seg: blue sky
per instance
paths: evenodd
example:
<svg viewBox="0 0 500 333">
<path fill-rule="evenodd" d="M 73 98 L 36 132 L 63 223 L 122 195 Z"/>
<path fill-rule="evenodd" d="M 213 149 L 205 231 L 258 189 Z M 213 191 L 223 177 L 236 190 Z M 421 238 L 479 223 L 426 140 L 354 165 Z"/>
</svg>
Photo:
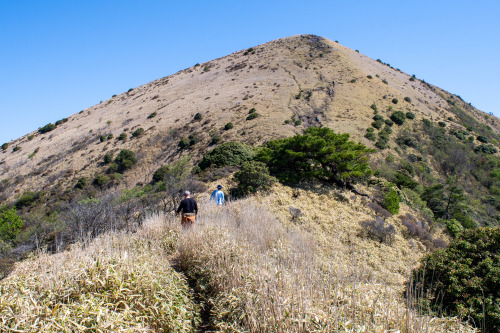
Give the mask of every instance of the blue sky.
<svg viewBox="0 0 500 333">
<path fill-rule="evenodd" d="M 157 1 L 153 0 L 131 1 L 60 1 L 0 0 L 0 144 L 12 140 L 49 123 L 71 115 L 129 89 L 200 63 L 279 38 L 299 34 L 316 34 L 339 42 L 375 59 L 379 58 L 397 68 L 458 95 L 483 111 L 500 115 L 496 94 L 500 91 L 500 19 L 500 1 L 410 1 L 292 1 Z"/>
</svg>

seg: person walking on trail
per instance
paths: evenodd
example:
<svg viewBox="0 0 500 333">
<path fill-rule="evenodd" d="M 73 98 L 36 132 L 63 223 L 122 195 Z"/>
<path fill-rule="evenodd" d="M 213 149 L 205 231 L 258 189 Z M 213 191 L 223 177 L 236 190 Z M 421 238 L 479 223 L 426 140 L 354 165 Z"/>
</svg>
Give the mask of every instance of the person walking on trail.
<svg viewBox="0 0 500 333">
<path fill-rule="evenodd" d="M 198 207 L 196 202 L 191 196 L 190 191 L 184 191 L 184 198 L 181 202 L 176 212 L 176 217 L 182 211 L 182 215 L 181 224 L 183 228 L 189 228 L 194 224 L 196 216 L 198 212 Z"/>
<path fill-rule="evenodd" d="M 213 199 L 217 205 L 224 205 L 225 201 L 224 194 L 222 190 L 222 186 L 220 185 L 218 185 L 216 190 L 213 191 L 209 201 L 210 203 Z"/>
</svg>

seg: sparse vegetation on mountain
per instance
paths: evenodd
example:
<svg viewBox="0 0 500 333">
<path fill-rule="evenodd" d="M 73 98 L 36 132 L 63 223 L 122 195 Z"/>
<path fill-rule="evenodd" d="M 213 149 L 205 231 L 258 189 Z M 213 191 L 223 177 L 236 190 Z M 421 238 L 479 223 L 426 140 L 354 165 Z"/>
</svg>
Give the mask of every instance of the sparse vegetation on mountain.
<svg viewBox="0 0 500 333">
<path fill-rule="evenodd" d="M 127 139 L 127 133 L 124 132 L 120 134 L 117 139 L 120 141 L 123 141 Z"/>
<path fill-rule="evenodd" d="M 234 124 L 231 122 L 229 122 L 225 124 L 224 129 L 225 131 L 226 129 L 226 131 L 231 129 L 234 128 Z"/>
<path fill-rule="evenodd" d="M 3 149 L 1 150 L 5 150 L 9 147 L 9 143 L 3 143 L 1 147 Z"/>
<path fill-rule="evenodd" d="M 226 142 L 213 149 L 203 156 L 203 158 L 198 165 L 202 171 L 210 167 L 214 167 L 217 168 L 225 166 L 234 166 L 253 159 L 254 155 L 253 149 L 249 146 L 243 143 L 239 142 Z"/>
<path fill-rule="evenodd" d="M 134 152 L 123 148 L 117 156 L 114 161 L 118 166 L 118 172 L 122 173 L 127 170 L 131 168 L 134 164 L 136 164 L 138 160 Z"/>
<path fill-rule="evenodd" d="M 50 123 L 38 129 L 38 132 L 42 134 L 49 132 L 55 129 L 56 127 L 56 125 L 52 123 Z"/>
<path fill-rule="evenodd" d="M 0 208 L 0 237 L 2 241 L 9 242 L 14 242 L 18 234 L 19 234 L 24 223 L 23 219 L 19 216 L 14 208 L 6 209 L 8 208 Z"/>
<path fill-rule="evenodd" d="M 145 131 L 143 128 L 138 128 L 138 129 L 133 132 L 132 131 L 132 136 L 134 137 L 138 137 L 142 135 Z"/>
<path fill-rule="evenodd" d="M 400 111 L 395 111 L 390 117 L 391 120 L 398 125 L 402 125 L 405 121 L 406 120 L 406 116 L 404 112 Z"/>
<path fill-rule="evenodd" d="M 198 112 L 199 113 L 196 113 L 193 119 L 196 121 L 200 121 L 203 117 L 203 116 L 202 114 Z"/>
<path fill-rule="evenodd" d="M 252 120 L 260 116 L 258 113 L 254 112 L 247 116 L 246 120 Z"/>
<path fill-rule="evenodd" d="M 237 183 L 236 194 L 241 197 L 249 195 L 254 193 L 258 191 L 268 191 L 273 184 L 277 180 L 270 175 L 268 167 L 264 163 L 256 161 L 246 161 L 241 164 L 240 170 L 234 176 L 234 178 Z"/>
<path fill-rule="evenodd" d="M 154 113 L 149 114 L 147 118 L 147 119 L 151 119 L 157 116 L 157 112 L 152 112 Z"/>
<path fill-rule="evenodd" d="M 85 188 L 88 183 L 88 179 L 86 177 L 83 177 L 79 178 L 75 186 L 75 188 L 80 189 L 81 189 Z"/>
</svg>

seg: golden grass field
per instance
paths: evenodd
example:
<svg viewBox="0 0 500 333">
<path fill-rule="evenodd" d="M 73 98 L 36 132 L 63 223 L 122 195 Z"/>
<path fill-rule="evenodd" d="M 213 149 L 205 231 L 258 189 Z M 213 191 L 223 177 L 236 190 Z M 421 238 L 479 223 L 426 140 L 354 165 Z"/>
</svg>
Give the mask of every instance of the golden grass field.
<svg viewBox="0 0 500 333">
<path fill-rule="evenodd" d="M 182 231 L 178 219 L 170 215 L 149 216 L 135 233 L 108 233 L 84 244 L 73 244 L 70 250 L 53 255 L 39 253 L 18 264 L 10 276 L 0 282 L 0 324 L 3 331 L 28 332 L 42 331 L 51 332 L 118 332 L 148 331 L 153 332 L 192 332 L 202 321 L 200 311 L 202 307 L 210 311 L 210 323 L 204 323 L 206 329 L 219 332 L 475 332 L 472 328 L 460 323 L 456 318 L 441 318 L 424 316 L 402 296 L 405 283 L 418 258 L 424 254 L 422 247 L 408 245 L 413 241 L 403 238 L 396 219 L 389 220 L 397 227 L 396 240 L 392 247 L 370 240 L 359 233 L 359 219 L 373 217 L 360 202 L 354 202 L 349 210 L 338 205 L 331 189 L 323 189 L 323 193 L 302 192 L 294 199 L 292 189 L 278 185 L 273 188 L 273 194 L 235 201 L 223 207 L 209 205 L 206 198 L 200 198 L 200 213 L 194 228 Z M 291 204 L 304 212 L 299 221 L 292 219 L 287 209 Z M 328 201 L 328 212 L 323 211 L 314 204 L 318 198 Z M 192 283 L 193 290 L 188 289 L 188 280 Z M 336 230 L 338 224 L 345 226 Z"/>
</svg>

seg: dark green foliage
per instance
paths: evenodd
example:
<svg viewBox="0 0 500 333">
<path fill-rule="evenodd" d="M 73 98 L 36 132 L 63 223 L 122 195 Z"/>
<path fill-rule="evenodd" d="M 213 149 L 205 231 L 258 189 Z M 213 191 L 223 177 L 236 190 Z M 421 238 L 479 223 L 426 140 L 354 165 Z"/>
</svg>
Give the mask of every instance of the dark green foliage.
<svg viewBox="0 0 500 333">
<path fill-rule="evenodd" d="M 412 101 L 410 97 L 405 97 L 404 100 L 409 103 L 411 103 L 411 101 Z"/>
<path fill-rule="evenodd" d="M 251 147 L 243 143 L 239 142 L 227 142 L 220 145 L 209 152 L 204 156 L 202 160 L 198 165 L 202 171 L 210 167 L 216 167 L 231 166 L 238 165 L 245 161 L 251 160 L 254 155 L 253 151 Z"/>
<path fill-rule="evenodd" d="M 386 125 L 379 134 L 379 138 L 382 134 L 382 136 L 389 136 L 393 132 L 390 126 Z"/>
<path fill-rule="evenodd" d="M 417 148 L 418 146 L 418 142 L 413 136 L 408 133 L 401 133 L 395 140 L 396 144 L 404 148 L 406 147 Z"/>
<path fill-rule="evenodd" d="M 382 128 L 383 124 L 384 126 L 384 121 L 380 120 L 372 122 L 372 124 L 371 124 L 374 128 L 378 129 Z"/>
<path fill-rule="evenodd" d="M 413 272 L 414 290 L 422 290 L 420 301 L 436 313 L 464 318 L 472 317 L 476 327 L 481 327 L 483 332 L 500 332 L 500 309 L 499 305 L 500 295 L 500 228 L 478 228 L 478 229 L 465 231 L 452 241 L 447 249 L 438 250 L 422 259 L 422 266 Z"/>
<path fill-rule="evenodd" d="M 260 115 L 259 114 L 255 112 L 255 113 L 250 114 L 246 119 L 247 120 L 251 120 L 256 118 Z"/>
<path fill-rule="evenodd" d="M 23 219 L 19 216 L 14 208 L 8 209 L 5 208 L 0 211 L 0 238 L 7 242 L 13 242 L 21 231 L 22 226 L 23 228 L 24 223 Z"/>
<path fill-rule="evenodd" d="M 114 138 L 112 137 L 114 137 L 112 133 L 111 133 L 107 136 L 107 140 L 110 140 Z"/>
<path fill-rule="evenodd" d="M 448 232 L 452 237 L 456 238 L 460 233 L 464 231 L 464 227 L 462 226 L 460 222 L 455 219 L 445 220 L 445 225 Z"/>
<path fill-rule="evenodd" d="M 124 131 L 123 133 L 121 133 L 117 139 L 119 140 L 123 140 L 127 139 L 127 135 Z"/>
<path fill-rule="evenodd" d="M 21 150 L 21 147 L 17 145 L 13 148 L 13 150 L 11 151 L 16 152 L 18 151 Z"/>
<path fill-rule="evenodd" d="M 143 128 L 139 128 L 133 132 L 132 135 L 133 137 L 137 137 L 141 136 L 144 132 L 145 130 Z"/>
<path fill-rule="evenodd" d="M 375 115 L 372 119 L 376 121 L 384 121 L 384 117 L 380 115 L 376 114 L 378 115 Z"/>
<path fill-rule="evenodd" d="M 194 145 L 200 141 L 201 141 L 201 137 L 200 139 L 197 133 L 193 133 L 188 136 L 189 142 L 189 146 L 193 146 Z"/>
<path fill-rule="evenodd" d="M 67 122 L 68 120 L 68 118 L 64 118 L 55 122 L 55 126 L 58 126 L 62 124 Z"/>
<path fill-rule="evenodd" d="M 373 103 L 370 107 L 375 111 L 376 111 L 377 113 L 378 109 L 375 103 Z"/>
<path fill-rule="evenodd" d="M 106 153 L 104 157 L 104 164 L 108 164 L 112 162 L 113 160 L 113 154 L 111 153 Z"/>
<path fill-rule="evenodd" d="M 49 132 L 55 129 L 56 127 L 56 125 L 52 123 L 50 123 L 38 129 L 38 132 L 42 134 Z"/>
<path fill-rule="evenodd" d="M 130 169 L 133 165 L 137 163 L 137 159 L 134 152 L 129 150 L 124 149 L 120 151 L 120 152 L 117 156 L 114 161 L 116 163 L 118 167 L 117 172 L 122 173 L 127 170 Z"/>
<path fill-rule="evenodd" d="M 388 84 L 388 81 L 385 79 L 384 79 L 381 81 L 385 84 Z"/>
<path fill-rule="evenodd" d="M 491 154 L 495 154 L 499 151 L 492 145 L 485 145 L 483 144 L 475 148 L 475 153 Z"/>
<path fill-rule="evenodd" d="M 147 119 L 151 119 L 157 116 L 157 112 L 155 112 L 151 113 L 150 115 L 148 115 Z"/>
<path fill-rule="evenodd" d="M 414 190 L 415 189 L 419 186 L 419 183 L 414 180 L 413 179 L 409 173 L 404 170 L 398 170 L 394 175 L 394 182 L 400 189 L 404 187 L 407 188 Z"/>
<path fill-rule="evenodd" d="M 302 121 L 300 120 L 295 120 L 294 123 L 295 126 L 298 126 L 302 124 Z"/>
<path fill-rule="evenodd" d="M 277 180 L 270 175 L 268 167 L 264 163 L 256 161 L 247 161 L 242 163 L 241 168 L 234 176 L 234 178 L 238 185 L 236 189 L 237 196 L 245 196 L 254 193 L 258 191 L 268 191 L 273 184 Z"/>
<path fill-rule="evenodd" d="M 392 103 L 397 104 L 399 102 L 397 98 L 393 98 L 392 101 Z"/>
<path fill-rule="evenodd" d="M 404 122 L 406 118 L 406 116 L 404 112 L 400 111 L 397 111 L 393 113 L 390 118 L 391 118 L 392 121 L 398 125 L 402 125 Z"/>
<path fill-rule="evenodd" d="M 375 144 L 376 147 L 382 150 L 385 149 L 389 148 L 388 141 L 388 137 L 386 136 L 379 136 L 379 138 Z"/>
<path fill-rule="evenodd" d="M 328 128 L 309 127 L 303 134 L 288 138 L 269 141 L 258 153 L 257 159 L 267 164 L 272 174 L 284 183 L 292 184 L 312 178 L 345 186 L 368 178 L 373 173 L 368 164 L 368 156 L 373 150 L 367 148 L 363 145 L 349 140 L 349 134 L 337 134 Z"/>
<path fill-rule="evenodd" d="M 93 182 L 93 184 L 99 187 L 102 187 L 107 184 L 110 180 L 108 176 L 106 175 L 100 175 L 96 176 Z"/>
<path fill-rule="evenodd" d="M 415 114 L 411 112 L 407 112 L 406 114 L 406 118 L 412 120 L 415 118 Z"/>
<path fill-rule="evenodd" d="M 423 200 L 427 202 L 427 205 L 432 211 L 437 218 L 451 219 L 454 218 L 460 221 L 465 228 L 474 228 L 475 226 L 473 222 L 472 224 L 464 214 L 464 208 L 463 204 L 466 198 L 463 189 L 458 186 L 454 178 L 449 178 L 445 184 L 437 184 L 423 188 L 425 189 L 421 196 Z"/>
<path fill-rule="evenodd" d="M 212 145 L 215 144 L 219 143 L 222 139 L 222 137 L 218 135 L 216 135 L 212 137 L 211 143 Z"/>
<path fill-rule="evenodd" d="M 193 119 L 196 121 L 200 121 L 203 117 L 203 116 L 202 114 L 198 112 L 199 113 L 196 113 Z"/>
<path fill-rule="evenodd" d="M 391 127 L 392 127 L 394 123 L 393 121 L 389 119 L 385 119 L 384 121 L 386 125 L 390 126 Z"/>
<path fill-rule="evenodd" d="M 3 143 L 1 147 L 3 149 L 1 150 L 5 150 L 9 147 L 9 143 Z"/>
<path fill-rule="evenodd" d="M 441 127 L 446 127 L 446 123 L 442 121 L 441 121 L 437 123 L 439 124 L 438 125 Z"/>
<path fill-rule="evenodd" d="M 107 137 L 105 135 L 101 135 L 99 138 L 100 142 L 102 142 L 106 141 Z"/>
<path fill-rule="evenodd" d="M 233 128 L 234 128 L 234 124 L 231 122 L 229 122 L 225 124 L 224 129 L 225 130 L 229 130 Z"/>
<path fill-rule="evenodd" d="M 458 107 L 453 104 L 451 111 L 456 115 L 457 121 L 461 123 L 469 131 L 473 131 L 477 133 L 482 136 L 495 138 L 498 141 L 500 141 L 500 137 L 496 134 L 489 130 L 488 125 L 479 122 L 467 112 Z"/>
<path fill-rule="evenodd" d="M 352 79 L 351 81 L 350 79 L 350 83 L 355 83 L 356 81 L 356 79 Z"/>
<path fill-rule="evenodd" d="M 384 195 L 383 205 L 382 206 L 391 213 L 395 214 L 399 213 L 399 197 L 395 189 L 394 188 L 390 188 Z"/>
<path fill-rule="evenodd" d="M 249 114 L 255 113 L 256 111 L 256 109 L 255 108 L 251 108 L 248 113 Z"/>
<path fill-rule="evenodd" d="M 370 133 L 374 133 L 374 128 L 372 127 L 370 127 L 366 129 L 366 132 Z"/>
<path fill-rule="evenodd" d="M 25 191 L 18 199 L 15 204 L 16 209 L 21 209 L 21 208 L 30 206 L 31 204 L 40 198 L 41 194 L 40 192 Z"/>
<path fill-rule="evenodd" d="M 487 137 L 483 136 L 479 136 L 478 135 L 477 140 L 483 143 L 488 143 L 488 141 Z"/>
<path fill-rule="evenodd" d="M 190 144 L 190 140 L 187 138 L 185 137 L 183 138 L 179 141 L 178 146 L 181 150 L 182 149 L 189 147 Z"/>
<path fill-rule="evenodd" d="M 374 77 L 372 75 L 368 75 L 367 77 L 368 79 L 372 79 Z"/>
<path fill-rule="evenodd" d="M 364 135 L 365 137 L 366 138 L 372 141 L 376 141 L 376 135 L 372 132 L 368 132 Z"/>
<path fill-rule="evenodd" d="M 75 188 L 80 189 L 86 188 L 85 187 L 88 183 L 88 179 L 86 177 L 82 177 L 80 178 L 79 178 L 75 186 Z"/>
<path fill-rule="evenodd" d="M 432 125 L 432 121 L 426 118 L 423 119 L 424 126 L 429 127 L 433 126 Z"/>
</svg>

